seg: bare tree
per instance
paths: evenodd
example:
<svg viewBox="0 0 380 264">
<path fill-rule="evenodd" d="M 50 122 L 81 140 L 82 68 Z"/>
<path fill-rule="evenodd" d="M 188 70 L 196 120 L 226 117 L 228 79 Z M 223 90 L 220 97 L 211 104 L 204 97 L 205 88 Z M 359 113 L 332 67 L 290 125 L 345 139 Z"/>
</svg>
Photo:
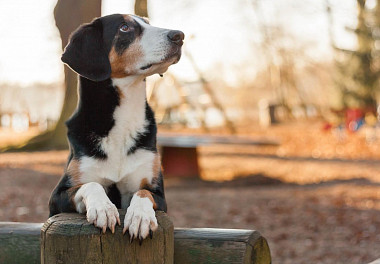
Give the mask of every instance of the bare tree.
<svg viewBox="0 0 380 264">
<path fill-rule="evenodd" d="M 64 67 L 65 78 L 65 97 L 59 120 L 53 130 L 48 131 L 33 138 L 21 146 L 16 146 L 5 149 L 11 151 L 26 151 L 50 149 L 64 149 L 68 148 L 68 145 L 66 136 L 67 132 L 65 122 L 71 115 L 76 107 L 78 99 L 77 94 L 77 74 L 66 66 Z M 62 47 L 66 47 L 70 35 L 80 24 L 91 21 L 92 19 L 101 15 L 101 0 L 94 0 L 90 1 L 80 0 L 58 0 L 57 4 L 54 10 L 54 14 L 57 28 L 59 30 L 62 42 Z"/>
<path fill-rule="evenodd" d="M 59 119 L 54 129 L 46 132 L 37 136 L 20 146 L 11 146 L 4 150 L 11 151 L 26 151 L 50 149 L 64 149 L 68 148 L 67 137 L 66 138 L 67 130 L 65 124 L 65 122 L 71 115 L 76 108 L 78 99 L 77 90 L 77 74 L 66 66 L 64 67 L 65 78 L 65 96 L 63 105 Z M 58 0 L 57 4 L 54 10 L 54 15 L 57 27 L 60 33 L 63 48 L 67 45 L 70 34 L 80 25 L 84 23 L 89 22 L 96 17 L 101 17 L 101 0 L 94 0 L 90 1 L 80 0 Z M 135 5 L 135 13 L 141 16 L 148 17 L 147 0 L 136 0 Z"/>
<path fill-rule="evenodd" d="M 357 0 L 357 6 L 358 10 L 357 17 L 357 24 L 355 29 L 347 28 L 347 29 L 356 35 L 357 43 L 357 48 L 354 50 L 348 50 L 336 48 L 337 52 L 344 55 L 343 58 L 336 63 L 337 67 L 337 84 L 341 92 L 342 104 L 344 108 L 357 107 L 364 109 L 375 109 L 376 107 L 375 92 L 377 88 L 377 84 L 379 79 L 379 70 L 375 68 L 376 54 L 375 45 L 374 45 L 376 37 L 375 35 L 379 28 L 379 21 L 377 13 L 379 9 L 378 6 L 374 13 L 366 8 L 366 0 Z"/>
<path fill-rule="evenodd" d="M 57 27 L 59 28 L 63 48 L 67 45 L 69 36 L 80 24 L 91 21 L 93 18 L 101 16 L 101 0 L 83 1 L 85 0 L 59 0 L 55 8 L 54 13 Z M 55 129 L 49 139 L 42 145 L 48 148 L 67 148 L 66 129 L 64 122 L 69 118 L 76 107 L 78 99 L 77 96 L 77 74 L 75 73 L 65 65 L 64 72 L 65 70 L 65 98 L 61 114 Z"/>
<path fill-rule="evenodd" d="M 303 65 L 311 60 L 306 53 L 306 44 L 297 43 L 293 41 L 294 37 L 280 24 L 275 25 L 271 25 L 266 22 L 263 15 L 261 5 L 262 1 L 258 0 L 253 0 L 251 1 L 256 20 L 258 31 L 262 38 L 262 41 L 260 47 L 265 60 L 265 66 L 268 78 L 268 90 L 274 91 L 276 103 L 284 108 L 288 118 L 293 116 L 292 109 L 295 106 L 301 107 L 306 114 L 306 104 L 307 104 L 304 93 L 297 83 L 297 66 L 301 61 Z M 294 42 L 294 45 L 287 45 L 290 41 Z"/>
<path fill-rule="evenodd" d="M 149 17 L 148 14 L 148 5 L 147 0 L 136 0 L 134 8 L 135 14 L 144 17 Z"/>
</svg>

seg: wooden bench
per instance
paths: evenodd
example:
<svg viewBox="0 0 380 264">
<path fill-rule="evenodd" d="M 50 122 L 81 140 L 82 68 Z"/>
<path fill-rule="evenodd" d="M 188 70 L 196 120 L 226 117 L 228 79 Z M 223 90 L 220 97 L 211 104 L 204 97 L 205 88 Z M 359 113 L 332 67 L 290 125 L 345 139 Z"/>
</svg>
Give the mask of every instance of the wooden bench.
<svg viewBox="0 0 380 264">
<path fill-rule="evenodd" d="M 130 244 L 128 235 L 122 236 L 122 227 L 118 227 L 113 235 L 109 230 L 104 234 L 97 228 L 87 222 L 84 215 L 76 214 L 61 214 L 49 219 L 45 224 L 39 223 L 26 223 L 0 222 L 0 263 L 14 264 L 23 263 L 33 264 L 47 263 L 136 263 L 138 257 L 138 263 L 171 263 L 184 264 L 191 263 L 204 264 L 208 263 L 223 264 L 245 263 L 258 264 L 267 264 L 271 263 L 270 251 L 266 240 L 259 232 L 251 230 L 202 228 L 174 228 L 174 244 L 170 242 L 173 231 L 173 226 L 167 216 L 162 212 L 156 212 L 159 224 L 159 230 L 154 234 L 153 239 L 148 238 L 140 246 L 137 240 Z M 126 211 L 120 211 L 121 219 Z"/>
<path fill-rule="evenodd" d="M 257 146 L 279 146 L 279 141 L 263 139 L 254 140 L 250 138 L 238 136 L 221 136 L 189 135 L 167 134 L 160 133 L 157 138 L 157 143 L 160 149 L 163 169 L 164 167 L 165 177 L 199 177 L 199 170 L 197 146 L 214 145 L 234 145 Z"/>
</svg>

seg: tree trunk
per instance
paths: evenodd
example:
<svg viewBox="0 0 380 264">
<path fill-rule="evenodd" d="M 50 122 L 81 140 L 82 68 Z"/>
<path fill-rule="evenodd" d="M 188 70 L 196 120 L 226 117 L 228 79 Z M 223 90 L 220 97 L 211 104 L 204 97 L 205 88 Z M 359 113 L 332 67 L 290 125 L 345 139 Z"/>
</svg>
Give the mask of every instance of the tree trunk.
<svg viewBox="0 0 380 264">
<path fill-rule="evenodd" d="M 83 1 L 85 0 L 59 0 L 55 8 L 54 13 L 57 28 L 59 29 L 63 48 L 67 45 L 70 34 L 81 24 L 89 22 L 95 18 L 101 16 L 101 0 Z M 70 69 L 65 64 L 64 68 L 65 74 L 65 97 L 61 115 L 53 132 L 53 135 L 47 143 L 48 147 L 53 148 L 67 148 L 67 140 L 66 138 L 67 130 L 64 122 L 69 118 L 76 107 L 78 99 L 77 88 L 77 74 Z"/>
<path fill-rule="evenodd" d="M 65 64 L 64 68 L 65 78 L 65 97 L 60 117 L 54 129 L 50 131 L 48 131 L 33 138 L 21 146 L 15 146 L 5 149 L 9 151 L 28 151 L 54 149 L 64 149 L 68 148 L 67 137 L 66 138 L 67 130 L 65 124 L 65 122 L 71 115 L 75 109 L 78 101 L 77 88 L 77 74 L 70 69 Z M 54 10 L 56 25 L 59 30 L 62 42 L 62 49 L 67 45 L 70 34 L 80 25 L 86 22 L 90 22 L 93 18 L 101 16 L 101 0 L 93 0 L 89 1 L 81 0 L 58 0 L 57 4 Z"/>
<path fill-rule="evenodd" d="M 375 91 L 379 76 L 375 69 L 375 41 L 373 33 L 376 29 L 374 24 L 372 22 L 371 11 L 366 8 L 366 0 L 357 0 L 357 6 L 358 10 L 357 19 L 357 24 L 355 29 L 349 29 L 356 35 L 357 41 L 357 47 L 353 50 L 337 49 L 341 52 L 346 55 L 344 59 L 336 63 L 338 76 L 337 77 L 337 84 L 341 91 L 342 104 L 344 108 L 360 108 L 365 111 L 369 110 L 374 111 L 376 108 Z"/>
<path fill-rule="evenodd" d="M 136 15 L 144 17 L 150 17 L 148 16 L 148 12 L 147 5 L 148 7 L 147 0 L 136 0 L 135 3 L 134 10 Z"/>
<path fill-rule="evenodd" d="M 67 136 L 67 130 L 64 122 L 69 118 L 75 109 L 78 101 L 77 88 L 77 74 L 70 69 L 65 64 L 64 68 L 65 78 L 65 97 L 60 117 L 54 129 L 39 135 L 31 139 L 23 145 L 8 147 L 2 151 L 28 151 L 54 149 L 68 149 Z M 63 48 L 67 45 L 70 34 L 82 23 L 90 22 L 93 18 L 101 16 L 101 0 L 93 0 L 89 1 L 81 0 L 58 0 L 57 4 L 54 10 L 54 14 L 57 28 L 59 29 Z M 135 14 L 141 16 L 148 17 L 147 0 L 135 0 Z"/>
</svg>

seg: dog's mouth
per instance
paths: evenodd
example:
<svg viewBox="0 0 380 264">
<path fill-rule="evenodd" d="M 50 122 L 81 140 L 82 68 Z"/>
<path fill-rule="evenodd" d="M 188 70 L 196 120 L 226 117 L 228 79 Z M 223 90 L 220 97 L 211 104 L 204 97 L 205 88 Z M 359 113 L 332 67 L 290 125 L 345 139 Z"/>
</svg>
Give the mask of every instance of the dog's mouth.
<svg viewBox="0 0 380 264">
<path fill-rule="evenodd" d="M 142 70 L 146 70 L 152 67 L 153 65 L 154 64 L 149 64 L 140 68 Z"/>
<path fill-rule="evenodd" d="M 153 66 L 162 64 L 166 63 L 171 62 L 170 64 L 177 64 L 181 57 L 181 48 L 178 48 L 168 53 L 162 60 L 158 62 L 150 63 L 142 67 L 140 67 L 140 70 L 147 70 Z"/>
</svg>

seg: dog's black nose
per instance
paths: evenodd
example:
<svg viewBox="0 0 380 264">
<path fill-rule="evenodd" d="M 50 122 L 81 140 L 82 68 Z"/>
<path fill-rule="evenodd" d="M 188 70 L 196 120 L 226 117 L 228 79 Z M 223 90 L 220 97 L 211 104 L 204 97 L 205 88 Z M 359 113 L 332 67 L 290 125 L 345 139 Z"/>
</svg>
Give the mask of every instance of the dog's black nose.
<svg viewBox="0 0 380 264">
<path fill-rule="evenodd" d="M 180 46 L 184 45 L 183 44 L 183 41 L 185 36 L 183 32 L 177 30 L 173 30 L 169 32 L 168 35 L 167 35 L 170 41 Z"/>
</svg>

